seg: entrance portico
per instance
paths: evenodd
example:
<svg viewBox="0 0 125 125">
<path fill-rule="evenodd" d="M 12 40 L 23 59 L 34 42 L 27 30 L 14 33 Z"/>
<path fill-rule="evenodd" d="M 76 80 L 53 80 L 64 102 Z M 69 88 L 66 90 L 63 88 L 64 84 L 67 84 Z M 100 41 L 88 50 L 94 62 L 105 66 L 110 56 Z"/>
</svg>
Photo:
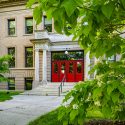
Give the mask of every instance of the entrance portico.
<svg viewBox="0 0 125 125">
<path fill-rule="evenodd" d="M 64 73 L 66 76 L 67 83 L 68 82 L 76 82 L 84 80 L 89 78 L 88 71 L 89 70 L 88 67 L 90 64 L 89 54 L 83 56 L 83 58 L 81 59 L 74 60 L 74 58 L 69 60 L 59 60 L 54 62 L 54 61 L 52 58 L 52 53 L 57 52 L 55 53 L 63 52 L 65 55 L 65 51 L 72 52 L 83 52 L 78 44 L 78 42 L 74 41 L 72 41 L 72 36 L 68 37 L 64 35 L 55 34 L 53 33 L 49 34 L 45 31 L 36 31 L 35 34 L 35 39 L 32 39 L 31 41 L 34 45 L 34 54 L 35 66 L 35 81 L 40 81 L 38 82 L 46 83 L 47 81 L 52 82 L 60 82 L 63 76 L 63 72 L 61 68 L 62 68 L 64 64 L 66 66 L 65 69 Z M 60 70 L 59 72 L 55 72 L 56 73 L 59 75 L 54 74 L 54 63 L 55 64 L 57 64 Z M 78 66 L 80 67 L 78 70 Z M 87 63 L 87 67 L 86 65 Z"/>
</svg>

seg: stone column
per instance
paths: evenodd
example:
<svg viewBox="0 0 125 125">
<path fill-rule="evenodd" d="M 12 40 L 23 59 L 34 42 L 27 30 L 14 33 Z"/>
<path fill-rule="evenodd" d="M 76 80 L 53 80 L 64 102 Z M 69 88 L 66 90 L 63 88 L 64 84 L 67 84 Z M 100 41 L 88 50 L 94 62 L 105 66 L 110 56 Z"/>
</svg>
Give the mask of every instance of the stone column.
<svg viewBox="0 0 125 125">
<path fill-rule="evenodd" d="M 47 82 L 47 50 L 45 49 L 43 49 L 43 82 Z"/>
<path fill-rule="evenodd" d="M 39 81 L 39 49 L 36 49 L 35 52 L 35 81 Z"/>
<path fill-rule="evenodd" d="M 90 75 L 88 73 L 90 70 L 90 64 L 89 51 L 86 55 L 85 62 L 85 80 L 90 79 Z"/>
</svg>

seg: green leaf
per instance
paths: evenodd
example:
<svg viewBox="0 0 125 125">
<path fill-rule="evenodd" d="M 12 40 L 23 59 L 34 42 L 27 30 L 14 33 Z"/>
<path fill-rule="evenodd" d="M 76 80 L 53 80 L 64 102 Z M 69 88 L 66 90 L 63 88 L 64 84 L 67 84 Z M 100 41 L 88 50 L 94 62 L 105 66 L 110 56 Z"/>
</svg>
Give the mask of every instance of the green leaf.
<svg viewBox="0 0 125 125">
<path fill-rule="evenodd" d="M 114 89 L 115 88 L 111 85 L 108 85 L 107 88 L 107 92 L 109 96 L 111 93 Z"/>
<path fill-rule="evenodd" d="M 109 20 L 111 16 L 114 9 L 114 5 L 112 4 L 115 4 L 110 2 L 110 4 L 103 5 L 101 9 L 102 9 L 103 14 L 104 14 Z"/>
<path fill-rule="evenodd" d="M 78 118 L 78 123 L 79 125 L 83 125 L 84 121 L 84 118 L 82 117 L 80 118 Z"/>
<path fill-rule="evenodd" d="M 93 91 L 93 98 L 95 99 L 99 98 L 102 94 L 102 89 L 100 88 L 95 88 Z"/>
<path fill-rule="evenodd" d="M 54 27 L 57 32 L 61 34 L 62 34 L 62 28 L 63 28 L 60 22 L 58 21 L 54 21 Z"/>
<path fill-rule="evenodd" d="M 64 7 L 68 16 L 69 17 L 73 14 L 77 6 L 76 2 L 73 0 L 64 0 L 63 4 L 62 2 L 62 7 Z"/>
<path fill-rule="evenodd" d="M 105 106 L 102 108 L 102 112 L 104 116 L 104 117 L 109 119 L 111 116 L 112 111 L 110 107 L 109 106 Z"/>
<path fill-rule="evenodd" d="M 119 98 L 119 93 L 113 92 L 111 95 L 112 100 L 115 104 L 117 102 L 118 104 Z"/>
<path fill-rule="evenodd" d="M 36 24 L 37 24 L 41 23 L 42 19 L 42 7 L 41 9 L 38 5 L 38 7 L 35 7 L 33 11 L 33 16 L 36 22 Z"/>
<path fill-rule="evenodd" d="M 72 110 L 70 114 L 70 120 L 73 121 L 78 114 L 78 110 Z"/>
<path fill-rule="evenodd" d="M 121 2 L 125 10 L 125 0 L 121 0 Z"/>
<path fill-rule="evenodd" d="M 54 18 L 54 27 L 57 32 L 61 34 L 62 34 L 62 32 L 64 25 L 65 18 L 64 15 L 64 9 L 62 8 L 58 8 L 60 9 L 55 9 L 55 11 L 53 11 L 52 15 Z"/>
<path fill-rule="evenodd" d="M 63 121 L 63 125 L 68 125 L 68 121 Z"/>
<path fill-rule="evenodd" d="M 82 6 L 83 4 L 83 0 L 73 0 L 79 5 L 77 6 Z"/>
<path fill-rule="evenodd" d="M 57 9 L 53 7 L 52 7 L 51 8 L 50 7 L 46 13 L 47 17 L 49 20 L 52 19 L 52 13 Z"/>
<path fill-rule="evenodd" d="M 118 88 L 121 93 L 125 96 L 125 86 L 119 85 Z"/>
<path fill-rule="evenodd" d="M 26 7 L 31 8 L 31 6 L 37 1 L 35 0 L 29 0 L 27 3 Z"/>
</svg>

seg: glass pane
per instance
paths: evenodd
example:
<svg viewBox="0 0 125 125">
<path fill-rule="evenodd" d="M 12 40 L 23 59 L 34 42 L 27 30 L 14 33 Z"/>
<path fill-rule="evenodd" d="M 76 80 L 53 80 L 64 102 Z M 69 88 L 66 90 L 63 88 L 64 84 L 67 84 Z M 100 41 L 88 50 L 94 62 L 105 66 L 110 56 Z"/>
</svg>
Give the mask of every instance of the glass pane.
<svg viewBox="0 0 125 125">
<path fill-rule="evenodd" d="M 31 78 L 25 78 L 25 90 L 31 90 L 32 89 L 32 85 L 33 79 Z"/>
<path fill-rule="evenodd" d="M 64 62 L 61 66 L 61 73 L 63 73 L 64 75 L 65 71 L 65 64 Z"/>
<path fill-rule="evenodd" d="M 73 63 L 70 63 L 69 66 L 69 73 L 73 73 Z"/>
<path fill-rule="evenodd" d="M 14 35 L 15 33 L 15 28 L 10 28 L 9 31 L 9 35 Z"/>
<path fill-rule="evenodd" d="M 25 51 L 26 61 L 26 67 L 32 67 L 33 65 L 33 48 L 31 47 L 26 47 L 26 51 L 25 49 L 26 53 Z"/>
<path fill-rule="evenodd" d="M 45 25 L 48 24 L 52 24 L 52 20 L 48 20 L 46 16 L 45 19 Z"/>
<path fill-rule="evenodd" d="M 48 32 L 52 32 L 52 19 L 48 20 L 46 16 L 44 16 L 44 27 Z"/>
<path fill-rule="evenodd" d="M 115 61 L 116 59 L 115 55 L 112 55 L 114 56 L 108 57 L 109 62 L 110 61 Z"/>
<path fill-rule="evenodd" d="M 33 18 L 27 18 L 26 21 L 26 26 L 33 26 Z"/>
<path fill-rule="evenodd" d="M 32 34 L 33 32 L 33 26 L 27 26 L 26 29 L 26 33 L 28 34 Z"/>
<path fill-rule="evenodd" d="M 48 32 L 52 32 L 52 25 L 51 24 L 47 24 L 46 26 L 45 24 L 45 28 Z"/>
<path fill-rule="evenodd" d="M 81 73 L 82 71 L 82 64 L 79 62 L 77 62 L 77 73 Z"/>
<path fill-rule="evenodd" d="M 65 50 L 64 52 L 56 52 L 52 53 L 52 60 L 83 60 L 84 59 L 84 55 L 83 51 L 68 51 L 68 54 L 65 54 Z"/>
<path fill-rule="evenodd" d="M 11 90 L 15 90 L 15 78 L 7 78 L 9 79 L 8 84 L 8 89 Z"/>
<path fill-rule="evenodd" d="M 15 28 L 15 20 L 9 20 L 9 28 Z"/>
<path fill-rule="evenodd" d="M 57 73 L 58 71 L 58 65 L 56 64 L 54 64 L 54 73 Z"/>
</svg>

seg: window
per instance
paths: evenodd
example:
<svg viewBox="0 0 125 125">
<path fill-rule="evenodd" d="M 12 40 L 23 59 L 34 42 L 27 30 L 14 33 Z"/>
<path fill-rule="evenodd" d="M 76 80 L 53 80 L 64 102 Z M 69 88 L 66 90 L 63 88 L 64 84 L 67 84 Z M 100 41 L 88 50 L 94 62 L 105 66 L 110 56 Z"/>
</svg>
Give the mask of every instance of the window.
<svg viewBox="0 0 125 125">
<path fill-rule="evenodd" d="M 25 50 L 25 67 L 33 67 L 33 47 L 26 47 Z"/>
<path fill-rule="evenodd" d="M 108 57 L 108 61 L 112 61 L 110 62 L 116 61 L 116 56 L 114 55 L 110 57 Z"/>
<path fill-rule="evenodd" d="M 15 19 L 8 19 L 8 35 L 15 35 Z"/>
<path fill-rule="evenodd" d="M 46 16 L 44 16 L 44 30 L 45 28 L 48 32 L 52 32 L 52 20 L 48 20 Z"/>
<path fill-rule="evenodd" d="M 31 90 L 32 88 L 32 86 L 33 78 L 25 78 L 25 90 Z"/>
<path fill-rule="evenodd" d="M 8 90 L 15 90 L 15 78 L 8 78 Z"/>
<path fill-rule="evenodd" d="M 31 17 L 29 18 L 25 18 L 25 33 L 28 34 L 32 34 L 33 32 L 33 18 Z"/>
<path fill-rule="evenodd" d="M 9 67 L 11 68 L 15 67 L 15 47 L 10 47 L 12 48 L 8 48 L 8 55 L 12 56 L 11 57 L 10 61 L 9 62 Z"/>
<path fill-rule="evenodd" d="M 59 51 L 61 52 L 52 52 L 52 58 L 53 62 L 55 60 L 83 60 L 84 58 L 84 52 L 82 51 L 64 51 L 66 52 L 62 51 L 63 52 Z"/>
</svg>

